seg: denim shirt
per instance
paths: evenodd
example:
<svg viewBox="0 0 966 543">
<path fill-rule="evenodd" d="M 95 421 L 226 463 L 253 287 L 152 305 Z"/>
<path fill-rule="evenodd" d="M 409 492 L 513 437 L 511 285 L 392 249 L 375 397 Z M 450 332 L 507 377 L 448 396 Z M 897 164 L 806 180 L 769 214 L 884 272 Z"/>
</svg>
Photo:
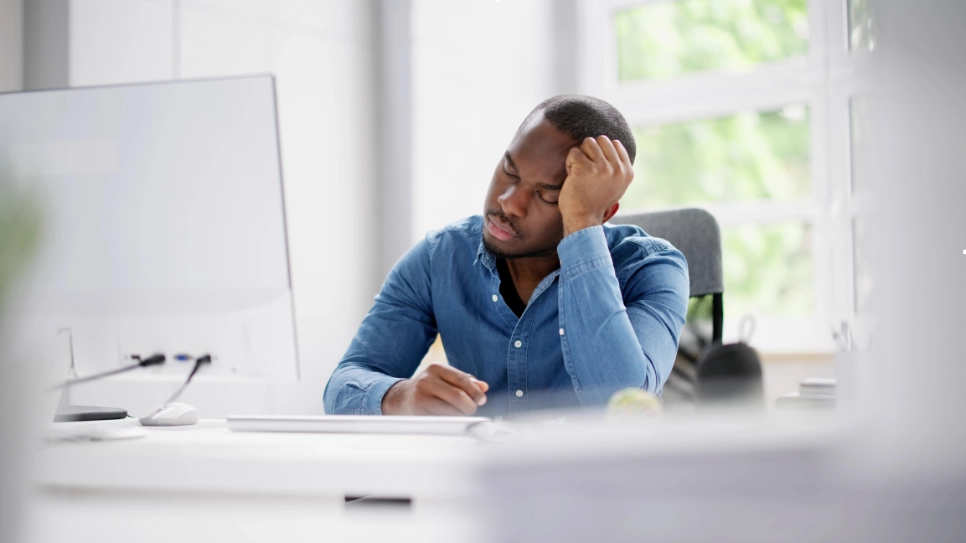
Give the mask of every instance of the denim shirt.
<svg viewBox="0 0 966 543">
<path fill-rule="evenodd" d="M 648 236 L 638 226 L 606 225 L 582 229 L 564 238 L 557 247 L 561 267 L 541 280 L 519 319 L 500 296 L 500 278 L 494 257 L 482 245 L 483 217 L 475 216 L 429 234 L 396 263 L 348 349 L 326 386 L 324 397 L 325 411 L 330 414 L 381 414 L 382 399 L 389 388 L 399 380 L 411 377 L 439 332 L 449 364 L 488 383 L 487 403 L 476 412 L 483 416 L 509 416 L 543 408 L 604 405 L 617 390 L 633 386 L 659 395 L 675 361 L 679 335 L 685 319 L 689 290 L 687 263 L 682 254 L 665 240 Z"/>
</svg>

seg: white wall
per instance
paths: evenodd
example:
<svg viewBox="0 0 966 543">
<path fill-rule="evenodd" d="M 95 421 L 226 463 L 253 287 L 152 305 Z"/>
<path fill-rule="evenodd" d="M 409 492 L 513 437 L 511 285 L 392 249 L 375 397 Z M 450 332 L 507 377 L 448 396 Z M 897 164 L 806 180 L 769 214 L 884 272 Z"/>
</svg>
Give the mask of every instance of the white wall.
<svg viewBox="0 0 966 543">
<path fill-rule="evenodd" d="M 0 92 L 17 91 L 23 88 L 23 0 L 0 0 Z"/>
<path fill-rule="evenodd" d="M 68 37 L 69 86 L 84 86 L 160 80 L 172 78 L 172 33 L 173 9 L 171 0 L 82 0 L 71 2 L 69 9 Z"/>
<path fill-rule="evenodd" d="M 436 229 L 450 222 L 482 211 L 484 196 L 494 168 L 522 120 L 538 103 L 554 94 L 559 82 L 554 69 L 556 60 L 553 49 L 555 4 L 552 0 L 468 0 L 456 2 L 445 0 L 413 0 L 413 133 L 414 235 L 418 240 L 429 230 Z"/>
<path fill-rule="evenodd" d="M 203 416 L 218 416 L 230 412 L 321 413 L 323 387 L 372 301 L 376 286 L 366 272 L 374 263 L 371 197 L 374 172 L 373 63 L 373 2 L 353 0 L 302 1 L 298 0 L 73 0 L 70 7 L 70 84 L 85 85 L 270 72 L 276 76 L 289 240 L 301 366 L 301 383 L 219 387 L 200 381 L 189 388 L 184 400 L 217 406 L 216 412 L 202 410 Z M 103 391 L 93 385 L 76 391 L 73 403 L 105 404 Z M 149 400 L 128 397 L 126 406 Z"/>
</svg>

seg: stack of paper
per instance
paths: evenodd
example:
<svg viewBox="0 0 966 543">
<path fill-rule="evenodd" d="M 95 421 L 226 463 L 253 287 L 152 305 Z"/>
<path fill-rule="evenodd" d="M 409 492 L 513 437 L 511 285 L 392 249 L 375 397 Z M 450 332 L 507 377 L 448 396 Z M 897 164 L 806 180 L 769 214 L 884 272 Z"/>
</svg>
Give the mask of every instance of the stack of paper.
<svg viewBox="0 0 966 543">
<path fill-rule="evenodd" d="M 799 391 L 784 395 L 776 400 L 776 406 L 781 408 L 798 409 L 834 409 L 836 404 L 836 380 L 828 378 L 809 378 L 800 383 Z"/>
</svg>

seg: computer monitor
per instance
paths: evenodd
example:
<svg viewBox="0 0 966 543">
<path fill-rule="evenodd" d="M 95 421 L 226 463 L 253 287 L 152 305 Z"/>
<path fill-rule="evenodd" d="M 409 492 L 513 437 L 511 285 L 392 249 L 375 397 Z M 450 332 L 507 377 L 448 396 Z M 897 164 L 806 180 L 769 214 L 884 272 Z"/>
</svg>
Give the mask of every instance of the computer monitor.
<svg viewBox="0 0 966 543">
<path fill-rule="evenodd" d="M 82 376 L 130 364 L 131 357 L 163 353 L 170 358 L 165 365 L 140 371 L 97 386 L 104 403 L 123 400 L 135 382 L 161 383 L 146 404 L 156 404 L 190 370 L 190 362 L 169 361 L 177 354 L 211 354 L 215 359 L 198 379 L 221 382 L 294 382 L 299 374 L 277 126 L 274 79 L 268 75 L 0 94 L 0 173 L 29 195 L 42 211 L 43 239 L 27 287 L 27 304 L 19 311 L 49 327 L 54 341 L 58 330 L 70 330 L 74 368 Z"/>
</svg>

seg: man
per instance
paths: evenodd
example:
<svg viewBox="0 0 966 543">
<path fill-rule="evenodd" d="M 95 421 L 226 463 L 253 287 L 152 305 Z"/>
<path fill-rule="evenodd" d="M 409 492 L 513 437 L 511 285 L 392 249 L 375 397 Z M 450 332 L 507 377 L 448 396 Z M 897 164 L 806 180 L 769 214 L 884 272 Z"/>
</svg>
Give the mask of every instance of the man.
<svg viewBox="0 0 966 543">
<path fill-rule="evenodd" d="M 619 200 L 633 178 L 634 136 L 620 112 L 602 100 L 569 94 L 544 101 L 525 119 L 496 167 L 484 205 L 484 213 L 430 234 L 402 257 L 389 274 L 373 306 L 325 389 L 325 410 L 331 414 L 407 414 L 507 416 L 548 407 L 604 405 L 614 392 L 632 386 L 658 395 L 673 365 L 689 294 L 687 264 L 682 254 L 665 241 L 648 236 L 638 227 L 603 225 L 619 210 Z M 438 332 L 450 365 L 435 364 L 412 376 Z"/>
</svg>

